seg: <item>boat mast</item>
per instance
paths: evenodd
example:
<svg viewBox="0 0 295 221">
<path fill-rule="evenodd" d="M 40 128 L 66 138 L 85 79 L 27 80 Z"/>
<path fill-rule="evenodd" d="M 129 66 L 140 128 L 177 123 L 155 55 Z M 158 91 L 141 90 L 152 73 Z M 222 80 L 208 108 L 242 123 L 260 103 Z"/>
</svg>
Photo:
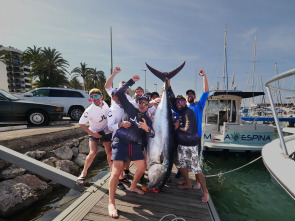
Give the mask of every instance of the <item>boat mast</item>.
<svg viewBox="0 0 295 221">
<path fill-rule="evenodd" d="M 223 75 L 223 89 L 226 90 L 224 89 L 228 90 L 228 83 L 227 68 L 227 58 L 226 49 L 226 45 L 227 29 L 227 24 L 226 26 L 225 34 L 224 43 L 224 60 Z M 227 83 L 225 88 L 225 86 L 225 78 L 227 78 Z"/>
<path fill-rule="evenodd" d="M 252 85 L 252 93 L 254 90 L 254 77 L 255 69 L 256 55 L 256 49 L 257 35 L 255 36 L 254 51 L 254 55 L 253 66 L 253 70 Z"/>
</svg>

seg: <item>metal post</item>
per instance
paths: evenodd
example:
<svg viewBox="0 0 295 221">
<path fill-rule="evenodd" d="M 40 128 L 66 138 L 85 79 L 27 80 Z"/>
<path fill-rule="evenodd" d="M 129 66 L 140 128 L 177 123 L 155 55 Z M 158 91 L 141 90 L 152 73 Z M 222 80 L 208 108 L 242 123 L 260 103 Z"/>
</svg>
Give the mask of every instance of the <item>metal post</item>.
<svg viewBox="0 0 295 221">
<path fill-rule="evenodd" d="M 282 149 L 284 154 L 288 155 L 288 153 L 285 142 L 282 131 L 279 124 L 279 120 L 276 112 L 275 107 L 271 94 L 271 92 L 268 86 L 266 86 L 266 90 L 268 94 L 270 105 L 271 103 L 271 107 L 273 112 L 274 119 L 276 124 L 279 137 L 281 145 L 281 149 Z"/>
</svg>

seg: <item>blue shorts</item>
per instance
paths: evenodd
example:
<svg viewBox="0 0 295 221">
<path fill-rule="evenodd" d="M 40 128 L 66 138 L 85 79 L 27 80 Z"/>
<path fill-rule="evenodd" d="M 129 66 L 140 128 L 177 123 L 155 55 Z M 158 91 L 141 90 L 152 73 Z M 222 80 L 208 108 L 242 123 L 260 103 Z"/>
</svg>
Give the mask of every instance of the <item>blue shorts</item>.
<svg viewBox="0 0 295 221">
<path fill-rule="evenodd" d="M 112 146 L 112 155 L 111 159 L 112 161 L 116 160 L 118 161 L 122 161 L 126 162 L 129 158 L 130 161 L 144 160 L 144 156 L 142 150 L 142 146 L 138 144 L 128 144 L 115 141 L 113 141 Z"/>
</svg>

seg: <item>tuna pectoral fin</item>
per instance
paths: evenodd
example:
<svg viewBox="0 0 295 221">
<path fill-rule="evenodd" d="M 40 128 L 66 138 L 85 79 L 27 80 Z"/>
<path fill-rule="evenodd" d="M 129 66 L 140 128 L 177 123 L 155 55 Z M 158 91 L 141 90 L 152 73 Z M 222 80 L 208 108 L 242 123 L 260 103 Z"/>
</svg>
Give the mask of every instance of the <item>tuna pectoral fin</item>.
<svg viewBox="0 0 295 221">
<path fill-rule="evenodd" d="M 146 63 L 146 65 L 148 68 L 152 73 L 163 81 L 165 81 L 166 77 L 170 79 L 172 78 L 184 67 L 185 63 L 184 61 L 183 64 L 179 66 L 179 67 L 172 71 L 168 73 L 166 72 L 161 72 L 153 68 Z"/>
</svg>

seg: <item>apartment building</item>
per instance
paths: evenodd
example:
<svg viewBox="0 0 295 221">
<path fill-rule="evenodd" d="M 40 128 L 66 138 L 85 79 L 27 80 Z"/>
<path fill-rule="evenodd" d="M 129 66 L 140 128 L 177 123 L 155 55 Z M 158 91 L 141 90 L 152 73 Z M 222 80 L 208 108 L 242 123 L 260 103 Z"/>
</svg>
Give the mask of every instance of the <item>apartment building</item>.
<svg viewBox="0 0 295 221">
<path fill-rule="evenodd" d="M 10 56 L 6 56 L 12 59 L 5 64 L 2 62 L 0 62 L 0 89 L 13 93 L 22 93 L 28 91 L 31 87 L 30 79 L 28 75 L 30 71 L 30 67 L 26 65 L 22 66 L 21 64 L 20 57 L 22 53 L 23 52 L 19 50 L 12 47 L 2 47 L 0 50 L 4 50 L 9 51 Z"/>
</svg>

